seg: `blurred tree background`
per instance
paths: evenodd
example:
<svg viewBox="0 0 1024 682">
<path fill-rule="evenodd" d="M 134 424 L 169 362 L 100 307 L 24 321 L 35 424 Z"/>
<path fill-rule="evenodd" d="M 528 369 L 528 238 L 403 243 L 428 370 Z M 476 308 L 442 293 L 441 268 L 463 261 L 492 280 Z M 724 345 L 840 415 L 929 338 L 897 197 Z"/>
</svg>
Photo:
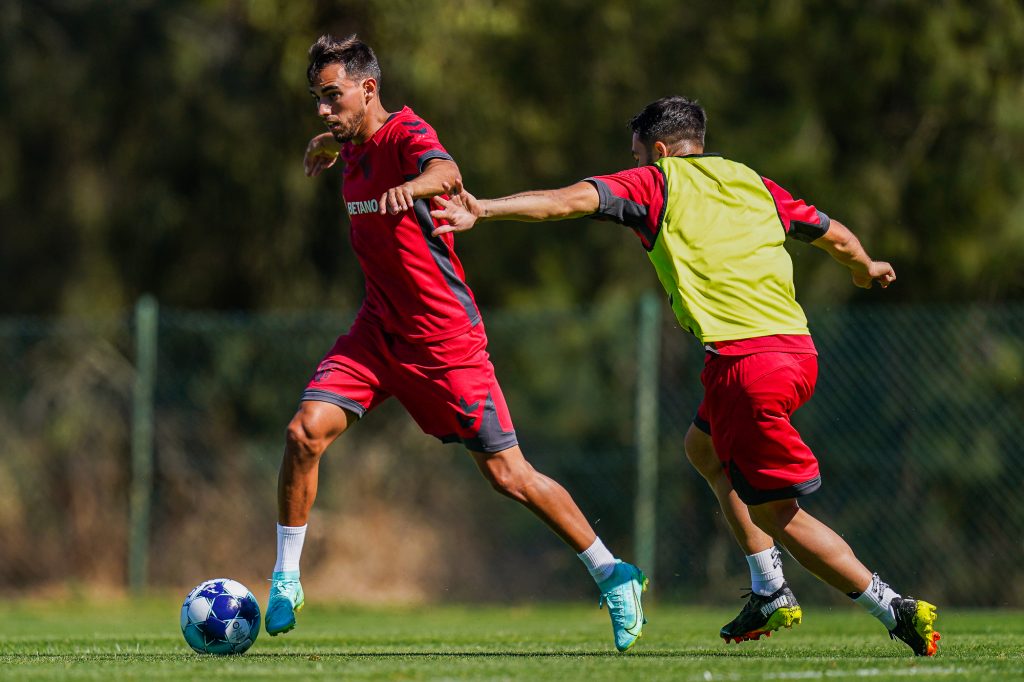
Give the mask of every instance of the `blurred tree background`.
<svg viewBox="0 0 1024 682">
<path fill-rule="evenodd" d="M 321 129 L 305 90 L 306 49 L 320 32 L 358 33 L 375 47 L 383 67 L 383 102 L 391 111 L 407 103 L 432 122 L 460 165 L 470 188 L 483 196 L 561 184 L 630 166 L 627 119 L 649 101 L 672 92 L 698 98 L 709 111 L 708 149 L 747 163 L 856 229 L 872 253 L 895 262 L 901 280 L 886 298 L 901 301 L 994 301 L 1024 294 L 1024 29 L 1024 6 L 1012 0 L 784 2 L 776 3 L 653 0 L 449 1 L 135 0 L 17 0 L 0 5 L 0 287 L 0 314 L 82 314 L 123 311 L 144 291 L 179 308 L 261 310 L 356 306 L 362 297 L 361 274 L 348 246 L 336 171 L 315 181 L 303 177 L 300 160 L 306 140 Z M 483 305 L 509 307 L 617 300 L 657 286 L 634 237 L 613 226 L 580 223 L 496 229 L 459 240 L 469 277 Z M 804 302 L 835 301 L 858 295 L 822 258 L 798 255 L 798 289 Z"/>
<path fill-rule="evenodd" d="M 830 491 L 807 501 L 897 581 L 959 605 L 1024 605 L 1024 507 L 1020 506 L 1024 356 L 1024 5 L 1015 0 L 857 1 L 489 0 L 8 0 L 0 9 L 0 432 L 0 593 L 78 584 L 119 589 L 125 584 L 136 354 L 131 308 L 144 292 L 160 301 L 149 584 L 182 588 L 219 573 L 260 581 L 273 558 L 274 486 L 285 424 L 313 364 L 348 323 L 363 297 L 362 274 L 349 247 L 337 169 L 311 181 L 300 163 L 307 140 L 321 130 L 304 81 L 308 47 L 320 33 L 358 34 L 374 46 L 383 69 L 382 98 L 389 111 L 408 104 L 434 125 L 472 191 L 485 197 L 560 185 L 631 166 L 627 120 L 645 104 L 669 93 L 698 98 L 710 114 L 707 149 L 746 163 L 854 228 L 874 256 L 894 261 L 900 280 L 884 294 L 860 291 L 817 249 L 793 247 L 799 299 L 808 306 L 823 360 L 818 399 L 796 416 L 810 445 L 823 448 L 822 469 Z M 491 226 L 458 239 L 468 278 L 485 313 L 495 360 L 526 452 L 539 468 L 566 483 L 610 546 L 629 557 L 636 486 L 637 298 L 660 287 L 635 237 L 623 228 L 584 219 L 570 223 Z M 303 570 L 311 593 L 369 600 L 576 598 L 592 592 L 575 559 L 531 517 L 491 492 L 457 447 L 437 447 L 391 400 L 327 458 Z M 722 600 L 745 580 L 745 569 L 704 482 L 684 463 L 681 438 L 699 399 L 700 347 L 664 320 L 659 365 L 658 589 L 695 600 Z M 827 599 L 827 591 L 791 569 L 793 585 Z M 940 569 L 919 559 L 937 547 L 946 561 Z M 228 542 L 209 542 L 211 519 Z M 339 586 L 339 570 L 366 580 Z"/>
</svg>

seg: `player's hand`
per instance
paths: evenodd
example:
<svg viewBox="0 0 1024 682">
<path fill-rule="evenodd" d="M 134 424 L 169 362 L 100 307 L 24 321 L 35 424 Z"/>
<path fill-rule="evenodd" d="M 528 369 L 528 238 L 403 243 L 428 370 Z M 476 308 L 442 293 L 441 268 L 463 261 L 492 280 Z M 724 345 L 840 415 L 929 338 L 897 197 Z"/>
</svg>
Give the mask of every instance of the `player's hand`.
<svg viewBox="0 0 1024 682">
<path fill-rule="evenodd" d="M 445 193 L 456 202 L 456 205 L 464 208 L 477 217 L 482 216 L 482 208 L 476 197 L 467 191 L 459 177 L 452 186 L 447 183 L 444 184 Z"/>
<path fill-rule="evenodd" d="M 448 199 L 438 196 L 433 199 L 435 203 L 439 208 L 431 211 L 431 216 L 437 220 L 446 222 L 446 224 L 439 225 L 431 232 L 434 237 L 448 232 L 465 231 L 471 229 L 475 224 L 480 214 L 480 206 L 476 198 L 464 189 L 460 193 L 455 193 Z"/>
<path fill-rule="evenodd" d="M 456 177 L 453 182 L 442 182 L 443 193 L 450 197 L 454 197 L 458 195 L 464 195 L 468 197 L 473 198 L 465 189 L 461 177 Z"/>
<path fill-rule="evenodd" d="M 395 215 L 402 213 L 413 208 L 414 204 L 413 186 L 408 182 L 392 188 L 383 193 L 379 201 L 379 213 L 383 216 L 386 212 Z"/>
<path fill-rule="evenodd" d="M 304 169 L 306 176 L 315 177 L 325 170 L 333 166 L 339 157 L 340 145 L 329 132 L 314 136 L 307 146 L 304 157 Z"/>
<path fill-rule="evenodd" d="M 876 281 L 883 289 L 888 287 L 896 278 L 894 270 L 890 263 L 881 261 L 872 261 L 868 267 L 867 272 L 863 273 L 857 272 L 853 272 L 853 281 L 856 286 L 863 288 L 870 289 Z"/>
</svg>

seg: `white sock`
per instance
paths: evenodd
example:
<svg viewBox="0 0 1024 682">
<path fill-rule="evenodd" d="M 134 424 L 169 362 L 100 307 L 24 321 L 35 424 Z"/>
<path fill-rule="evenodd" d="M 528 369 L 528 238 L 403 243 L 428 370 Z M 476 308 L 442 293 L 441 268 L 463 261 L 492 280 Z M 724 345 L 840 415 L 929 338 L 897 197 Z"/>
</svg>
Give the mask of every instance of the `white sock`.
<svg viewBox="0 0 1024 682">
<path fill-rule="evenodd" d="M 752 585 L 752 591 L 756 594 L 763 596 L 769 596 L 783 586 L 784 578 L 781 553 L 775 545 L 770 548 L 746 557 L 750 569 Z"/>
<path fill-rule="evenodd" d="M 891 600 L 901 596 L 894 591 L 875 574 L 873 574 L 871 581 L 867 587 L 858 595 L 852 592 L 849 596 L 885 625 L 887 629 L 892 630 L 896 624 L 895 614 L 891 605 Z"/>
<path fill-rule="evenodd" d="M 300 558 L 308 525 L 294 527 L 284 526 L 277 524 L 277 557 L 274 572 L 289 571 L 298 571 Z"/>
<path fill-rule="evenodd" d="M 616 563 L 616 559 L 605 546 L 600 538 L 596 538 L 593 544 L 585 551 L 577 555 L 585 565 L 588 571 L 595 581 L 599 583 L 609 577 L 614 570 Z"/>
</svg>

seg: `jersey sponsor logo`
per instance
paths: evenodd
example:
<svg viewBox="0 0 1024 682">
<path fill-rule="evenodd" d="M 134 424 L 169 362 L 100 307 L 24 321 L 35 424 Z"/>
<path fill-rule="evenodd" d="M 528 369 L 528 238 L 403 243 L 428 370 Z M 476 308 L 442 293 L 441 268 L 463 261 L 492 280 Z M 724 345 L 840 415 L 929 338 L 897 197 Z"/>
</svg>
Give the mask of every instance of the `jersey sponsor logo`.
<svg viewBox="0 0 1024 682">
<path fill-rule="evenodd" d="M 374 199 L 363 201 L 351 201 L 346 204 L 349 215 L 358 215 L 378 212 L 379 208 L 378 200 Z"/>
</svg>

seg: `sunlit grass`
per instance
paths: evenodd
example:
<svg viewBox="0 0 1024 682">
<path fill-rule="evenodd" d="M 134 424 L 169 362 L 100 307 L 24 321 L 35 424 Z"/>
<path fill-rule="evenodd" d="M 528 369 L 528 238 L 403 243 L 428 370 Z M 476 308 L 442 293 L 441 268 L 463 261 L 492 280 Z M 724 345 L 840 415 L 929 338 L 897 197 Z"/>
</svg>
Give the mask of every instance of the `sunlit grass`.
<svg viewBox="0 0 1024 682">
<path fill-rule="evenodd" d="M 38 601 L 7 604 L 0 609 L 0 678 L 10 675 L 23 679 L 270 679 L 423 680 L 428 679 L 633 680 L 902 679 L 908 676 L 957 680 L 1024 678 L 1024 613 L 941 610 L 937 627 L 943 634 L 939 656 L 932 659 L 914 658 L 903 644 L 891 642 L 880 625 L 855 607 L 817 612 L 805 605 L 805 624 L 762 641 L 727 646 L 717 638 L 717 628 L 734 614 L 726 611 L 649 604 L 649 623 L 640 642 L 626 656 L 614 653 L 606 613 L 580 605 L 421 607 L 410 609 L 364 609 L 308 604 L 295 631 L 272 639 L 263 632 L 251 650 L 243 656 L 220 658 L 192 654 L 179 633 L 177 598 L 115 601 L 102 603 Z"/>
</svg>

